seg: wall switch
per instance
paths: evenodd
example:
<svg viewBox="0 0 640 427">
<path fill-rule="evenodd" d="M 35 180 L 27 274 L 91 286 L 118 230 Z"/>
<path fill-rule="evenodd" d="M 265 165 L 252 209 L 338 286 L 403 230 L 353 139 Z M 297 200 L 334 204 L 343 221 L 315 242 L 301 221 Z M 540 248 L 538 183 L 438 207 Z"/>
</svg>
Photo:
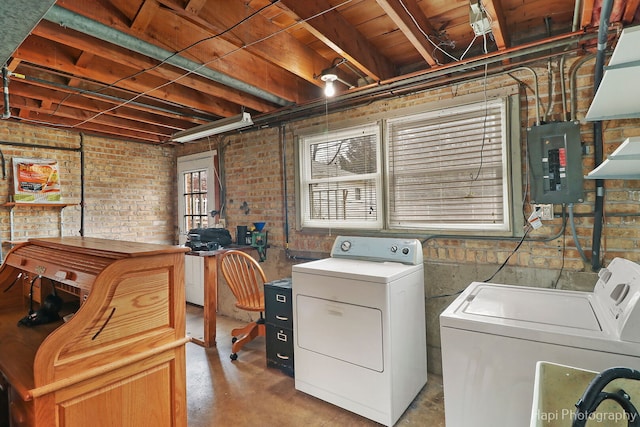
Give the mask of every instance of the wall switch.
<svg viewBox="0 0 640 427">
<path fill-rule="evenodd" d="M 534 204 L 533 206 L 534 210 L 538 211 L 540 215 L 539 215 L 541 220 L 552 220 L 554 219 L 553 208 L 553 204 Z"/>
</svg>

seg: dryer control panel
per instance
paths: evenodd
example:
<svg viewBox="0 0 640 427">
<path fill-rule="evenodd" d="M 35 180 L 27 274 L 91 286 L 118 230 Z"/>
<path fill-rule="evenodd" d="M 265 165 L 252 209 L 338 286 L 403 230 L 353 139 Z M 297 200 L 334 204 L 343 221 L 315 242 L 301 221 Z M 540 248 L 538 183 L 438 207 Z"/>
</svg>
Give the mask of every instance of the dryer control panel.
<svg viewBox="0 0 640 427">
<path fill-rule="evenodd" d="M 377 262 L 397 262 L 405 264 L 415 265 L 422 264 L 423 260 L 422 244 L 416 239 L 386 238 L 355 236 L 338 236 L 335 241 L 331 253 L 331 257 L 338 258 L 359 259 Z"/>
</svg>

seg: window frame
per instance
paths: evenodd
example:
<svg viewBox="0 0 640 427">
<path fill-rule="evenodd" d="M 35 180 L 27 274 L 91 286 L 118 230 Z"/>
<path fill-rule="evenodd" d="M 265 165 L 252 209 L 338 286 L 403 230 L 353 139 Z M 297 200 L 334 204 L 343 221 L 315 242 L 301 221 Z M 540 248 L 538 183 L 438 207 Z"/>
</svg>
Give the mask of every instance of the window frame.
<svg viewBox="0 0 640 427">
<path fill-rule="evenodd" d="M 181 245 L 185 243 L 189 229 L 186 228 L 184 220 L 186 211 L 185 198 L 184 173 L 207 170 L 207 211 L 218 210 L 219 198 L 218 186 L 219 182 L 217 174 L 217 150 L 204 152 L 178 157 L 176 163 L 176 179 L 178 202 L 177 216 L 178 230 L 178 241 Z M 208 223 L 211 228 L 215 218 L 208 218 Z"/>
<path fill-rule="evenodd" d="M 432 110 L 391 118 L 385 121 L 385 154 L 386 168 L 385 172 L 386 182 L 385 194 L 386 210 L 385 209 L 387 229 L 392 230 L 423 230 L 430 231 L 451 230 L 463 232 L 475 232 L 480 230 L 487 231 L 503 232 L 511 230 L 510 205 L 509 165 L 508 156 L 509 133 L 507 128 L 509 123 L 508 106 L 508 100 L 503 97 L 448 107 L 438 110 Z M 426 122 L 433 122 L 428 125 L 437 127 L 438 119 L 445 117 L 454 117 L 459 118 L 464 115 L 480 112 L 482 116 L 483 109 L 486 115 L 488 108 L 496 108 L 500 109 L 500 133 L 502 137 L 500 141 L 502 202 L 501 213 L 503 221 L 499 223 L 486 222 L 474 224 L 470 222 L 462 222 L 458 223 L 448 222 L 443 223 L 423 221 L 418 224 L 410 225 L 392 224 L 392 214 L 391 179 L 388 179 L 392 176 L 390 163 L 392 146 L 391 137 L 392 133 L 390 127 L 397 123 L 420 123 L 422 128 Z M 450 173 L 454 168 L 445 169 L 445 173 Z M 477 150 L 475 144 L 469 151 Z M 455 181 L 461 185 L 464 181 Z M 453 138 L 458 141 L 460 137 Z M 480 150 L 484 150 L 483 146 Z"/>
<path fill-rule="evenodd" d="M 382 139 L 380 123 L 373 123 L 369 122 L 361 125 L 346 127 L 327 132 L 313 133 L 297 136 L 299 154 L 297 158 L 298 174 L 298 200 L 306 203 L 298 203 L 299 221 L 302 228 L 320 229 L 333 228 L 343 228 L 365 230 L 381 230 L 384 224 L 383 209 L 384 204 L 383 191 L 383 185 Z M 375 200 L 375 220 L 362 222 L 358 220 L 318 219 L 311 219 L 311 205 L 309 185 L 314 183 L 337 184 L 360 180 L 373 180 L 376 189 Z M 351 178 L 339 177 L 311 178 L 311 152 L 310 147 L 315 144 L 327 143 L 332 141 L 356 137 L 365 135 L 375 135 L 376 163 L 376 172 L 361 175 Z"/>
<path fill-rule="evenodd" d="M 296 156 L 296 201 L 298 222 L 296 229 L 302 232 L 319 232 L 327 230 L 338 229 L 348 231 L 353 229 L 366 234 L 377 233 L 422 235 L 429 236 L 437 235 L 456 236 L 522 236 L 525 223 L 521 147 L 521 129 L 520 117 L 521 99 L 517 86 L 509 86 L 493 90 L 441 100 L 379 113 L 368 114 L 369 120 L 349 119 L 333 123 L 336 132 L 370 126 L 374 123 L 379 127 L 381 147 L 378 158 L 383 166 L 381 177 L 381 191 L 377 192 L 382 201 L 378 206 L 383 208 L 381 214 L 382 224 L 375 227 L 367 223 L 357 225 L 337 223 L 311 223 L 302 219 L 307 209 L 302 174 L 305 168 L 304 163 L 303 141 L 308 138 L 326 136 L 326 126 L 316 125 L 296 130 L 294 136 Z M 495 100 L 503 97 L 505 104 L 503 158 L 506 163 L 503 170 L 505 186 L 504 210 L 507 216 L 507 226 L 488 230 L 484 228 L 442 227 L 438 225 L 431 227 L 391 227 L 389 220 L 389 164 L 387 134 L 387 122 L 402 117 L 426 113 L 432 111 Z"/>
</svg>

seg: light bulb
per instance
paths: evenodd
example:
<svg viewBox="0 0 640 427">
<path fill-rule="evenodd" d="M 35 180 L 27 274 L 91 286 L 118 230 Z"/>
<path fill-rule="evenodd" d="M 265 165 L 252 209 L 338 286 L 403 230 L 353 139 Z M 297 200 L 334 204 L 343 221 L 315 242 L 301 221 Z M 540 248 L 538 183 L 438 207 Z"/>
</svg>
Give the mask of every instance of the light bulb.
<svg viewBox="0 0 640 427">
<path fill-rule="evenodd" d="M 333 81 L 328 80 L 328 81 L 325 82 L 325 88 L 324 90 L 325 96 L 330 97 L 334 96 L 335 94 L 335 89 Z"/>
</svg>

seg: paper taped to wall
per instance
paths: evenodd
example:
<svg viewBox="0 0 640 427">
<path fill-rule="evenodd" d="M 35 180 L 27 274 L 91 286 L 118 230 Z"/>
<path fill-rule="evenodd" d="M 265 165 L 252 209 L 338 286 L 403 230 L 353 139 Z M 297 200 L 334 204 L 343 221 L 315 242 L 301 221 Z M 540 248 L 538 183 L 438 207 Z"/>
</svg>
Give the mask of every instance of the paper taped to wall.
<svg viewBox="0 0 640 427">
<path fill-rule="evenodd" d="M 17 202 L 45 203 L 50 202 L 59 202 L 61 199 L 61 190 L 58 164 L 56 160 L 48 159 L 22 158 L 13 158 L 13 171 L 14 175 L 13 184 L 14 189 L 13 200 Z"/>
</svg>

